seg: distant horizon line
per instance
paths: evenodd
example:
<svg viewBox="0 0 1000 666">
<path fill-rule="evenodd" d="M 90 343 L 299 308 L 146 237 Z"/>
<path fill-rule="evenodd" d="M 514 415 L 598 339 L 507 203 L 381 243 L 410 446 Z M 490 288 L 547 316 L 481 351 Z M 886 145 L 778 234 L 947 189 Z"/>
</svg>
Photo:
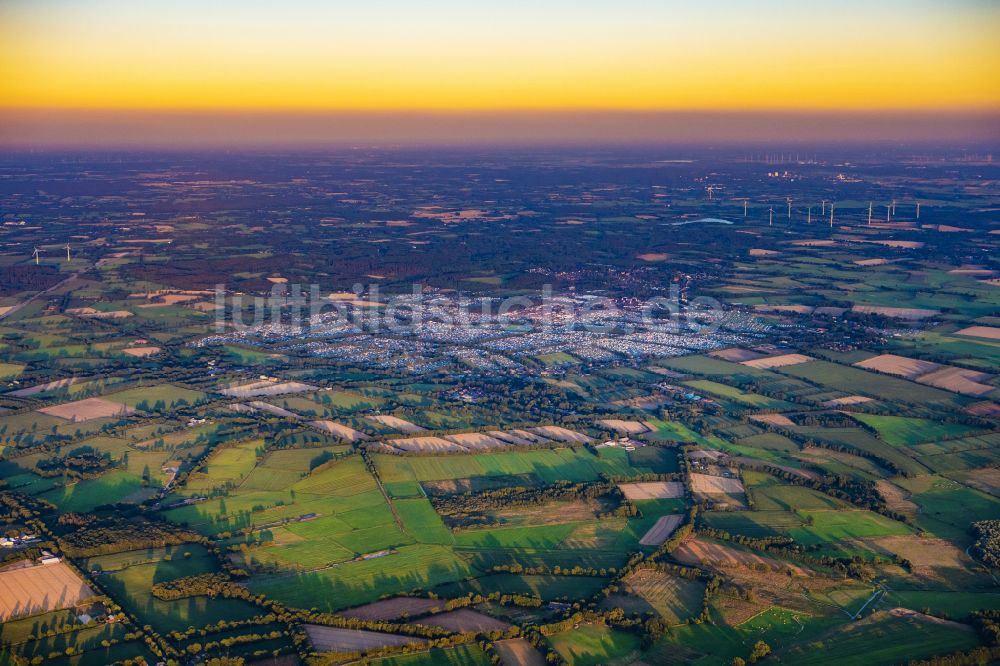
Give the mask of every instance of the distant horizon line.
<svg viewBox="0 0 1000 666">
<path fill-rule="evenodd" d="M 923 106 L 739 106 L 726 107 L 696 106 L 661 107 L 623 106 L 484 106 L 452 107 L 416 106 L 409 107 L 291 106 L 163 106 L 27 105 L 5 104 L 0 101 L 0 116 L 29 112 L 68 113 L 177 114 L 291 115 L 487 115 L 510 114 L 514 115 L 587 114 L 736 114 L 744 115 L 767 114 L 875 115 L 888 114 L 911 115 L 931 115 L 1000 114 L 1000 104 Z"/>
<path fill-rule="evenodd" d="M 992 143 L 1000 141 L 1000 109 L 814 110 L 617 110 L 583 109 L 570 110 L 326 111 L 299 109 L 292 111 L 256 110 L 115 110 L 43 108 L 17 109 L 0 107 L 0 146 L 25 148 L 66 147 L 147 147 L 158 148 L 185 147 L 287 147 L 359 145 L 505 145 L 656 144 L 851 143 Z"/>
</svg>

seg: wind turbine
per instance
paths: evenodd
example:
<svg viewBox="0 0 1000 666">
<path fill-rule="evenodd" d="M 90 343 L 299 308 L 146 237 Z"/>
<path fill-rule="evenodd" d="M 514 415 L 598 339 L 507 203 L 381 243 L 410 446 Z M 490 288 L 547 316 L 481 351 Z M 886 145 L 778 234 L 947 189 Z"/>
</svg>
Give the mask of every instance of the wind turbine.
<svg viewBox="0 0 1000 666">
<path fill-rule="evenodd" d="M 830 205 L 830 226 L 832 229 L 834 222 L 834 204 L 831 200 Z"/>
<path fill-rule="evenodd" d="M 868 218 L 868 225 L 870 226 L 872 223 L 872 214 L 873 204 L 871 201 L 869 205 Z"/>
<path fill-rule="evenodd" d="M 36 265 L 40 264 L 39 263 L 39 259 L 40 255 L 39 249 L 35 246 L 33 253 L 33 257 L 34 255 Z"/>
<path fill-rule="evenodd" d="M 895 215 L 896 201 L 894 198 L 892 201 L 892 213 L 893 217 Z"/>
<path fill-rule="evenodd" d="M 887 211 L 887 222 L 891 222 L 891 212 L 892 208 L 891 205 L 886 205 Z"/>
<path fill-rule="evenodd" d="M 65 247 L 66 250 L 67 262 L 71 261 L 70 249 L 70 245 L 68 243 Z"/>
<path fill-rule="evenodd" d="M 791 197 L 789 197 L 785 199 L 788 207 L 788 211 L 787 216 L 790 221 L 791 219 L 791 211 L 792 201 Z"/>
<path fill-rule="evenodd" d="M 919 221 L 920 215 L 920 202 L 916 202 L 916 219 L 918 219 Z"/>
<path fill-rule="evenodd" d="M 708 185 L 706 189 L 707 189 L 709 195 L 709 199 L 712 200 L 713 198 L 713 192 L 716 188 L 712 185 Z"/>
<path fill-rule="evenodd" d="M 744 218 L 748 217 L 747 216 L 748 208 L 748 199 L 744 198 L 743 200 L 744 206 Z M 918 218 L 919 216 L 919 203 L 918 205 Z"/>
<path fill-rule="evenodd" d="M 822 200 L 822 214 L 825 214 L 826 212 L 825 205 L 826 207 L 827 200 Z"/>
<path fill-rule="evenodd" d="M 807 211 L 807 224 L 811 224 L 811 207 L 808 207 Z"/>
<path fill-rule="evenodd" d="M 772 206 L 769 210 L 769 226 L 773 226 L 773 208 Z"/>
</svg>

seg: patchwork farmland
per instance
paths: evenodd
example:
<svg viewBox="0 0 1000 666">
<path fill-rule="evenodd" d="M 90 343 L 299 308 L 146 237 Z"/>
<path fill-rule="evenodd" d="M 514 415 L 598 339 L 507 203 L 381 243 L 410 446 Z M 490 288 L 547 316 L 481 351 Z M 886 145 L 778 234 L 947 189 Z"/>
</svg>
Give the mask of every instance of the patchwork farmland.
<svg viewBox="0 0 1000 666">
<path fill-rule="evenodd" d="M 4 209 L 0 293 L 0 664 L 70 666 L 225 663 L 258 666 L 562 664 L 989 664 L 999 659 L 1000 371 L 996 168 L 972 153 L 942 161 L 898 147 L 862 154 L 844 146 L 803 159 L 757 161 L 748 155 L 650 146 L 628 153 L 491 154 L 362 148 L 341 153 L 224 155 L 197 164 L 183 154 L 2 158 Z M 288 290 L 316 282 L 323 306 L 302 327 L 288 323 L 297 303 Z M 887 222 L 866 224 L 868 201 L 904 210 Z M 422 319 L 407 309 L 426 296 L 434 315 Z M 249 305 L 260 297 L 270 306 L 261 321 Z M 643 308 L 675 292 L 669 307 Z"/>
</svg>

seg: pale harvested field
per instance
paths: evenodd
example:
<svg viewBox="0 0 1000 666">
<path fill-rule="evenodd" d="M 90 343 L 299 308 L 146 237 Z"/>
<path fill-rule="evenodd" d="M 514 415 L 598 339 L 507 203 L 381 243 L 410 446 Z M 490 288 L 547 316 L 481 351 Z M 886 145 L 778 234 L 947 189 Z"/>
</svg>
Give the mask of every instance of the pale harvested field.
<svg viewBox="0 0 1000 666">
<path fill-rule="evenodd" d="M 558 426 L 541 426 L 533 429 L 536 433 L 553 440 L 571 443 L 587 443 L 591 441 L 591 438 L 581 433 Z"/>
<path fill-rule="evenodd" d="M 489 431 L 487 434 L 508 444 L 512 444 L 520 446 L 527 446 L 535 443 L 536 442 L 518 436 L 511 433 L 499 431 Z"/>
<path fill-rule="evenodd" d="M 516 638 L 497 641 L 494 645 L 504 666 L 546 666 L 546 662 L 543 656 L 526 640 L 522 638 Z"/>
<path fill-rule="evenodd" d="M 791 245 L 801 247 L 830 247 L 838 245 L 836 241 L 829 239 L 804 239 L 802 240 L 791 241 Z"/>
<path fill-rule="evenodd" d="M 166 304 L 172 304 L 183 303 L 192 300 L 197 300 L 201 297 L 214 295 L 213 290 L 183 290 L 179 291 L 169 290 L 153 290 L 155 291 L 131 293 L 128 298 L 139 298 L 147 300 L 158 300 L 162 299 Z"/>
<path fill-rule="evenodd" d="M 140 347 L 130 347 L 122 350 L 125 354 L 136 357 L 146 357 L 154 355 L 160 352 L 162 348 L 155 346 L 144 346 Z"/>
<path fill-rule="evenodd" d="M 99 398 L 87 398 L 85 399 L 44 408 L 37 410 L 41 413 L 75 422 L 80 422 L 100 418 L 112 417 L 133 414 L 134 410 L 123 404 Z"/>
<path fill-rule="evenodd" d="M 692 460 L 709 459 L 714 461 L 720 459 L 723 455 L 723 453 L 719 451 L 708 449 L 698 449 L 688 453 L 688 458 Z"/>
<path fill-rule="evenodd" d="M 990 269 L 976 268 L 960 268 L 947 271 L 948 274 L 957 275 L 962 275 L 974 277 L 991 277 L 996 275 L 996 271 Z"/>
<path fill-rule="evenodd" d="M 886 247 L 906 249 L 919 249 L 924 247 L 924 243 L 917 241 L 893 240 L 867 240 L 863 242 L 881 245 Z"/>
<path fill-rule="evenodd" d="M 663 253 L 645 253 L 643 254 L 637 255 L 637 258 L 648 262 L 658 262 L 666 260 L 670 255 Z"/>
<path fill-rule="evenodd" d="M 982 396 L 992 392 L 996 388 L 989 384 L 981 383 L 992 378 L 990 374 L 954 367 L 947 366 L 915 379 L 919 383 L 970 396 Z"/>
<path fill-rule="evenodd" d="M 217 303 L 213 302 L 205 301 L 201 301 L 194 303 L 190 306 L 194 309 L 201 312 L 209 312 L 214 311 L 220 309 L 220 307 Z"/>
<path fill-rule="evenodd" d="M 816 359 L 802 354 L 796 354 L 787 354 L 743 361 L 741 364 L 759 369 L 767 369 L 787 366 L 809 362 Z"/>
<path fill-rule="evenodd" d="M 369 631 L 331 627 L 320 625 L 304 624 L 304 628 L 314 648 L 319 651 L 330 651 L 339 652 L 362 651 L 385 646 L 397 646 L 424 642 L 420 638 Z"/>
<path fill-rule="evenodd" d="M 832 407 L 859 404 L 873 401 L 871 397 L 856 395 L 852 395 L 823 402 L 821 405 L 825 407 Z"/>
<path fill-rule="evenodd" d="M 45 392 L 68 387 L 82 380 L 77 377 L 70 377 L 13 391 L 7 394 L 16 397 L 30 397 Z"/>
<path fill-rule="evenodd" d="M 510 444 L 500 440 L 487 434 L 481 433 L 462 433 L 464 434 L 448 435 L 443 438 L 455 443 L 468 449 L 487 449 L 507 446 Z"/>
<path fill-rule="evenodd" d="M 460 609 L 423 618 L 412 623 L 433 627 L 437 627 L 456 632 L 479 632 L 504 631 L 512 625 L 497 619 L 469 609 Z"/>
<path fill-rule="evenodd" d="M 968 327 L 955 332 L 953 335 L 957 335 L 982 338 L 993 340 L 1000 340 L 1000 327 L 982 326 L 977 325 Z"/>
<path fill-rule="evenodd" d="M 647 569 L 639 569 L 625 579 L 626 586 L 632 593 L 642 598 L 666 620 L 672 624 L 680 623 L 684 618 L 685 597 L 690 597 L 692 589 L 697 590 L 700 584 L 696 582 L 685 580 L 666 573 Z"/>
<path fill-rule="evenodd" d="M 913 535 L 874 537 L 861 540 L 871 551 L 898 555 L 909 560 L 914 567 L 936 567 L 952 569 L 964 569 L 976 564 L 962 549 L 943 539 Z"/>
<path fill-rule="evenodd" d="M 684 496 L 684 486 L 682 482 L 676 481 L 658 481 L 656 482 L 650 482 L 628 483 L 618 484 L 619 489 L 628 500 L 666 499 L 679 498 Z"/>
<path fill-rule="evenodd" d="M 855 260 L 853 263 L 860 266 L 876 266 L 885 265 L 891 263 L 890 260 L 882 258 L 872 258 L 870 259 Z"/>
<path fill-rule="evenodd" d="M 734 463 L 755 466 L 763 466 L 772 467 L 788 473 L 812 480 L 818 480 L 821 478 L 819 474 L 810 470 L 791 467 L 747 456 L 736 456 L 729 459 Z"/>
<path fill-rule="evenodd" d="M 737 478 L 729 478 L 703 474 L 693 473 L 690 475 L 692 491 L 696 493 L 711 494 L 735 494 L 744 493 L 745 491 L 742 481 Z"/>
<path fill-rule="evenodd" d="M 293 418 L 298 418 L 298 415 L 290 411 L 267 402 L 259 401 L 250 401 L 249 406 L 253 409 L 269 413 L 280 417 Z"/>
<path fill-rule="evenodd" d="M 414 597 L 396 597 L 375 602 L 343 611 L 337 614 L 346 617 L 367 620 L 393 620 L 406 615 L 412 616 L 427 613 L 442 606 L 443 601 Z"/>
<path fill-rule="evenodd" d="M 883 479 L 876 480 L 876 488 L 885 501 L 889 509 L 896 512 L 913 516 L 919 511 L 919 507 L 909 499 L 909 493 L 903 489 L 887 480 Z"/>
<path fill-rule="evenodd" d="M 81 317 L 99 319 L 120 319 L 133 316 L 132 312 L 126 310 L 108 311 L 100 311 L 86 306 L 81 308 L 72 308 L 65 311 L 69 314 L 73 314 Z"/>
<path fill-rule="evenodd" d="M 650 430 L 644 423 L 636 421 L 628 421 L 616 419 L 605 419 L 597 421 L 602 426 L 620 432 L 632 435 L 645 433 Z"/>
<path fill-rule="evenodd" d="M 798 314 L 811 314 L 814 308 L 812 306 L 797 304 L 791 304 L 787 305 L 755 305 L 755 310 L 762 312 L 789 313 Z"/>
<path fill-rule="evenodd" d="M 827 448 L 807 446 L 799 452 L 799 456 L 806 462 L 820 466 L 833 461 L 862 470 L 874 475 L 886 477 L 892 476 L 892 472 L 867 458 L 846 452 L 835 451 Z"/>
<path fill-rule="evenodd" d="M 665 542 L 682 523 L 683 517 L 681 514 L 673 514 L 660 517 L 651 529 L 649 529 L 639 542 L 641 545 L 652 546 L 658 546 Z"/>
<path fill-rule="evenodd" d="M 688 377 L 690 376 L 688 374 L 657 366 L 651 365 L 644 368 L 649 371 L 672 379 L 680 379 Z"/>
<path fill-rule="evenodd" d="M 65 563 L 60 562 L 55 564 L 39 565 L 0 572 L 0 622 L 19 617 L 71 607 L 94 594 L 79 576 Z"/>
<path fill-rule="evenodd" d="M 964 484 L 1000 498 L 1000 469 L 994 468 L 984 468 L 953 474 L 954 478 Z"/>
<path fill-rule="evenodd" d="M 936 310 L 912 308 L 899 308 L 882 306 L 854 305 L 852 308 L 853 311 L 865 314 L 875 314 L 893 318 L 910 319 L 923 319 L 936 316 L 941 313 Z"/>
<path fill-rule="evenodd" d="M 691 539 L 682 544 L 672 552 L 671 556 L 683 563 L 695 565 L 705 562 L 718 566 L 741 566 L 745 567 L 763 565 L 774 571 L 790 570 L 797 575 L 806 575 L 807 571 L 796 565 L 753 553 L 738 550 L 720 544 L 707 542 L 696 539 Z"/>
<path fill-rule="evenodd" d="M 661 394 L 652 394 L 641 396 L 613 401 L 613 404 L 634 407 L 641 409 L 652 409 L 669 402 L 670 398 Z"/>
<path fill-rule="evenodd" d="M 405 420 L 391 415 L 372 415 L 364 417 L 370 420 L 390 427 L 404 433 L 412 433 L 421 432 L 425 430 L 424 428 Z"/>
<path fill-rule="evenodd" d="M 318 390 L 318 387 L 303 383 L 291 381 L 283 382 L 268 380 L 261 380 L 237 386 L 232 386 L 219 390 L 218 393 L 237 398 L 245 398 L 296 393 Z"/>
<path fill-rule="evenodd" d="M 892 354 L 883 354 L 854 364 L 854 366 L 887 374 L 913 379 L 931 372 L 941 367 L 939 364 Z"/>
<path fill-rule="evenodd" d="M 790 427 L 795 426 L 795 423 L 786 416 L 782 414 L 760 414 L 749 416 L 750 420 L 762 423 L 779 426 Z"/>
<path fill-rule="evenodd" d="M 774 256 L 779 254 L 779 252 L 771 250 L 760 248 L 751 248 L 749 251 L 749 256 L 753 257 L 757 257 Z"/>
<path fill-rule="evenodd" d="M 187 303 L 200 300 L 201 296 L 197 295 L 181 295 L 169 295 L 158 297 L 152 301 L 138 305 L 139 308 L 155 308 L 166 307 L 171 305 Z"/>
<path fill-rule="evenodd" d="M 327 296 L 327 299 L 339 303 L 348 304 L 357 307 L 381 307 L 385 304 L 375 301 L 367 300 L 352 292 L 334 292 Z"/>
<path fill-rule="evenodd" d="M 1000 407 L 997 403 L 985 401 L 971 405 L 964 410 L 965 411 L 970 414 L 978 416 L 986 416 L 991 417 L 1000 416 Z"/>
<path fill-rule="evenodd" d="M 393 447 L 407 451 L 434 452 L 459 452 L 468 450 L 464 447 L 455 443 L 439 437 L 428 436 L 424 437 L 403 438 L 386 441 L 386 443 Z"/>
<path fill-rule="evenodd" d="M 717 350 L 709 353 L 708 355 L 717 358 L 737 363 L 751 360 L 762 357 L 764 355 L 755 351 L 739 348 L 727 348 L 729 349 Z"/>
<path fill-rule="evenodd" d="M 352 442 L 360 441 L 368 439 L 367 435 L 345 425 L 328 420 L 310 421 L 308 424 L 321 431 L 332 434 L 342 439 Z"/>
<path fill-rule="evenodd" d="M 547 444 L 552 440 L 530 431 L 521 429 L 514 429 L 506 432 L 508 434 L 536 444 Z"/>
</svg>

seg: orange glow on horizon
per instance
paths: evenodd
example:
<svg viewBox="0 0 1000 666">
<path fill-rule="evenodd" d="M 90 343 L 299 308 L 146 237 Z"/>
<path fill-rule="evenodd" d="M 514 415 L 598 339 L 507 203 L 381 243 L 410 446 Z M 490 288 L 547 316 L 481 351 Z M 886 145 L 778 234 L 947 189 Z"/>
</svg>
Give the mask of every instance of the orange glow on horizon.
<svg viewBox="0 0 1000 666">
<path fill-rule="evenodd" d="M 751 11 L 729 21 L 704 24 L 705 18 L 676 12 L 645 22 L 618 13 L 548 16 L 531 22 L 511 20 L 502 12 L 488 26 L 481 17 L 405 17 L 325 15 L 312 22 L 302 15 L 267 14 L 146 17 L 139 9 L 89 10 L 86 3 L 47 12 L 16 2 L 0 14 L 0 108 L 323 111 L 602 110 L 861 110 L 1000 109 L 1000 52 L 995 9 L 950 14 L 944 9 L 912 17 L 887 16 L 868 21 L 803 14 L 757 17 Z"/>
<path fill-rule="evenodd" d="M 840 0 L 841 8 L 817 7 L 773 1 L 704 0 L 704 6 L 627 0 L 539 6 L 520 0 L 500 5 L 433 0 L 420 9 L 395 0 L 373 0 L 373 6 L 291 0 L 278 4 L 217 0 L 205 8 L 188 0 L 159 4 L 112 0 L 36 2 L 9 0 L 0 7 L 0 109 L 303 111 L 608 111 L 763 110 L 903 111 L 1000 109 L 1000 6 L 960 0 L 948 5 L 898 0 Z"/>
</svg>

